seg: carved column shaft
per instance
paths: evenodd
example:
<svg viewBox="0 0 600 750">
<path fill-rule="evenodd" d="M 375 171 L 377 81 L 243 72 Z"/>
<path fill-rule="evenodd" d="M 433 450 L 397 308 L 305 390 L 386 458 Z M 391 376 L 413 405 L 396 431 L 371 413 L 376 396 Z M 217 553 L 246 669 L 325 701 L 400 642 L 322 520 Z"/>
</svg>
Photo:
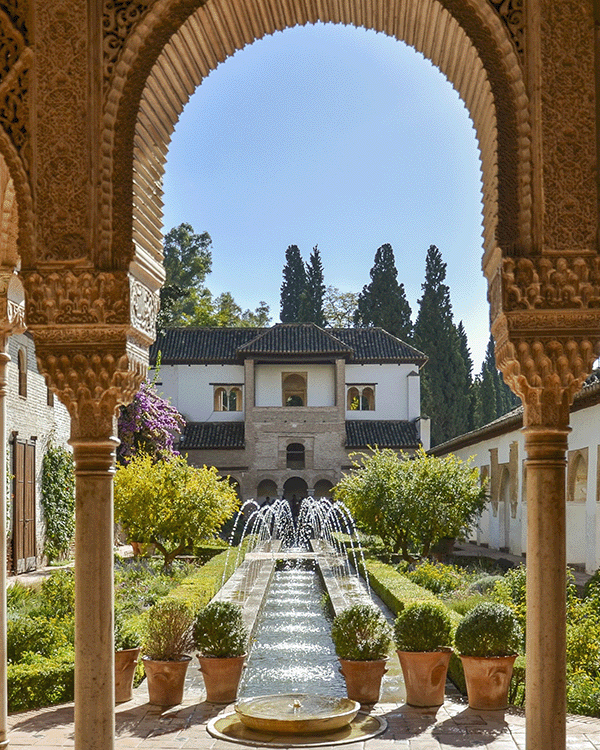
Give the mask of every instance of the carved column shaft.
<svg viewBox="0 0 600 750">
<path fill-rule="evenodd" d="M 6 567 L 7 553 L 6 542 L 7 538 L 6 517 L 7 498 L 6 487 L 7 480 L 5 451 L 7 442 L 6 417 L 6 404 L 7 386 L 6 373 L 7 365 L 10 359 L 6 352 L 7 336 L 3 334 L 0 338 L 0 445 L 3 449 L 0 455 L 0 611 L 0 653 L 6 654 L 7 643 L 6 638 L 7 617 L 6 606 Z M 7 660 L 3 657 L 0 661 L 0 748 L 4 748 L 8 745 L 7 734 Z"/>
</svg>

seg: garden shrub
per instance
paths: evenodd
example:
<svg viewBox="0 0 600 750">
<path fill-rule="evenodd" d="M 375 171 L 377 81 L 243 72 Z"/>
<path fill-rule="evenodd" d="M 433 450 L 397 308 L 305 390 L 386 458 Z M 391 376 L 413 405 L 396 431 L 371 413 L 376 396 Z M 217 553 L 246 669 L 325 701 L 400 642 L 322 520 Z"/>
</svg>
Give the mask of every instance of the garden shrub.
<svg viewBox="0 0 600 750">
<path fill-rule="evenodd" d="M 480 657 L 510 656 L 517 653 L 521 650 L 523 633 L 515 614 L 510 607 L 496 602 L 483 602 L 471 610 L 461 621 L 456 629 L 455 640 L 457 650 L 462 655 Z"/>
<path fill-rule="evenodd" d="M 372 661 L 387 658 L 392 640 L 392 629 L 379 608 L 368 604 L 355 604 L 343 610 L 333 619 L 331 634 L 336 653 L 340 659 L 355 661 Z"/>
<path fill-rule="evenodd" d="M 465 573 L 460 571 L 452 565 L 424 561 L 415 567 L 415 569 L 406 573 L 408 578 L 419 585 L 424 587 L 436 594 L 448 594 L 460 588 L 464 585 L 465 579 Z"/>
<path fill-rule="evenodd" d="M 472 581 L 469 585 L 469 591 L 485 594 L 490 593 L 497 582 L 502 581 L 503 577 L 502 575 L 483 575 Z"/>
<path fill-rule="evenodd" d="M 567 709 L 569 713 L 595 717 L 600 717 L 600 678 L 594 678 L 583 672 L 577 672 L 570 675 L 567 684 Z"/>
<path fill-rule="evenodd" d="M 74 571 L 70 569 L 54 571 L 50 576 L 43 581 L 41 588 L 41 597 L 42 603 L 40 613 L 52 618 L 65 618 L 74 616 L 75 599 L 75 590 Z"/>
<path fill-rule="evenodd" d="M 16 664 L 8 664 L 7 672 L 8 707 L 11 712 L 26 710 L 43 706 L 71 701 L 74 697 L 74 651 L 70 648 L 63 648 L 51 658 L 31 654 L 27 661 Z"/>
<path fill-rule="evenodd" d="M 16 579 L 12 585 L 7 588 L 6 597 L 7 595 L 7 608 L 8 612 L 17 612 L 24 613 L 38 606 L 38 601 L 37 592 L 33 587 L 25 585 Z"/>
<path fill-rule="evenodd" d="M 524 564 L 510 570 L 498 581 L 494 585 L 490 593 L 493 600 L 511 608 L 516 616 L 524 632 L 526 624 L 526 569 Z"/>
<path fill-rule="evenodd" d="M 409 604 L 400 612 L 394 623 L 394 633 L 396 648 L 401 651 L 416 652 L 422 652 L 435 651 L 441 648 L 450 646 L 452 625 L 448 611 L 441 603 L 426 602 Z"/>
<path fill-rule="evenodd" d="M 38 654 L 44 656 L 50 656 L 59 647 L 68 645 L 68 638 L 64 630 L 51 620 L 42 617 L 12 616 L 7 619 L 7 660 L 11 663 L 15 663 L 23 659 L 26 653 Z"/>
</svg>

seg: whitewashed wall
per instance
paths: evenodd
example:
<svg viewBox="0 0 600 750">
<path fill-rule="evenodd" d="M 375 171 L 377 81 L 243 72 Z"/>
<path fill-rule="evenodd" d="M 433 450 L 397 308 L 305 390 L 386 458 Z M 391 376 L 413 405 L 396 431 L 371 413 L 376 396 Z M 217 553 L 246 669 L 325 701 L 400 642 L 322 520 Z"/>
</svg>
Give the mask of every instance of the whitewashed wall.
<svg viewBox="0 0 600 750">
<path fill-rule="evenodd" d="M 326 407 L 335 406 L 335 365 L 330 365 L 258 364 L 255 368 L 255 406 L 260 407 L 282 407 L 282 373 L 306 373 L 307 379 L 307 407 Z"/>
<path fill-rule="evenodd" d="M 346 419 L 357 420 L 414 420 L 420 415 L 420 406 L 419 379 L 409 375 L 417 370 L 414 364 L 371 364 L 365 365 L 347 364 L 346 369 L 346 386 L 375 384 L 375 411 L 346 411 Z"/>
<path fill-rule="evenodd" d="M 161 365 L 157 386 L 157 390 L 170 400 L 187 421 L 195 422 L 214 421 L 244 421 L 244 411 L 234 412 L 220 412 L 214 411 L 214 384 L 244 384 L 244 367 L 240 365 Z"/>
</svg>

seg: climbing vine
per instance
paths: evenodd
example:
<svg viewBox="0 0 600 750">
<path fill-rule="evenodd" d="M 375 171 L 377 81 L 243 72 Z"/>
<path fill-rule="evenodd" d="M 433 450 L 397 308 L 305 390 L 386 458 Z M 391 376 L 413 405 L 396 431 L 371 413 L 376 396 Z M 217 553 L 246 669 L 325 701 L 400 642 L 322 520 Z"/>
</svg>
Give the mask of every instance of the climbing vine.
<svg viewBox="0 0 600 750">
<path fill-rule="evenodd" d="M 73 459 L 71 453 L 63 447 L 49 442 L 42 462 L 41 499 L 45 520 L 45 552 L 48 558 L 48 562 L 65 556 L 69 551 L 73 538 L 75 527 L 75 479 Z"/>
</svg>

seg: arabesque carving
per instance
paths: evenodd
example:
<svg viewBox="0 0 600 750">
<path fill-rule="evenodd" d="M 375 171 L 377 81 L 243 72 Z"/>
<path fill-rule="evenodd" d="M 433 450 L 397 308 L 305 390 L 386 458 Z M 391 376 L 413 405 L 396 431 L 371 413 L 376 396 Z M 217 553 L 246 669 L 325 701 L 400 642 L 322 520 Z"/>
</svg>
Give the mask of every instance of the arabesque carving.
<svg viewBox="0 0 600 750">
<path fill-rule="evenodd" d="M 152 291 L 138 280 L 130 276 L 130 312 L 132 325 L 139 331 L 145 334 L 149 340 L 154 340 L 156 333 L 156 319 L 158 314 L 160 301 L 159 294 Z"/>
<path fill-rule="evenodd" d="M 23 36 L 15 26 L 12 20 L 0 5 L 0 38 L 2 42 L 0 46 L 0 83 L 4 80 L 18 59 L 26 45 Z"/>
<path fill-rule="evenodd" d="M 488 0 L 501 17 L 504 24 L 508 30 L 514 45 L 518 53 L 523 57 L 525 50 L 525 12 L 523 6 L 523 0 Z"/>
<path fill-rule="evenodd" d="M 0 4 L 0 11 L 6 14 L 24 39 L 27 40 L 27 27 L 26 22 L 28 15 L 28 0 L 3 0 Z"/>
<path fill-rule="evenodd" d="M 103 46 L 105 65 L 105 85 L 108 83 L 121 50 L 126 39 L 133 27 L 141 18 L 151 3 L 151 0 L 105 0 L 103 11 Z"/>
</svg>

